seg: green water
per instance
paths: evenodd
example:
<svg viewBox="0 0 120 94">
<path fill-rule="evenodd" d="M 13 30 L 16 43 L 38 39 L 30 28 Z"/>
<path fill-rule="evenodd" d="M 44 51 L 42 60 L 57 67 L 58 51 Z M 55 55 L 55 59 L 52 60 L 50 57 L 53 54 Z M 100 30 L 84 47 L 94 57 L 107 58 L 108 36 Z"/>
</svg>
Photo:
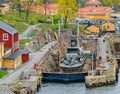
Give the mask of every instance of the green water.
<svg viewBox="0 0 120 94">
<path fill-rule="evenodd" d="M 103 86 L 101 87 L 90 88 L 86 88 L 84 83 L 71 83 L 67 84 L 63 83 L 65 84 L 61 83 L 43 83 L 40 89 L 38 90 L 40 91 L 35 94 L 120 94 L 120 73 L 118 73 L 119 79 L 118 77 L 118 82 L 114 85 Z"/>
</svg>

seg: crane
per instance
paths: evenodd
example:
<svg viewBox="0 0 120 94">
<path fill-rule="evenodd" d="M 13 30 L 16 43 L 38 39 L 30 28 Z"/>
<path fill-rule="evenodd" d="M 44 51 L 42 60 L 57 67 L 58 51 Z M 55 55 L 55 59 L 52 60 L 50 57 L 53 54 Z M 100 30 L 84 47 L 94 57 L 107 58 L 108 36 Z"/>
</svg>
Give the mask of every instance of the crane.
<svg viewBox="0 0 120 94">
<path fill-rule="evenodd" d="M 54 33 L 55 37 L 58 42 L 59 42 L 60 46 L 59 54 L 60 52 L 59 58 L 62 58 L 65 54 L 67 46 L 66 48 L 66 46 L 59 37 L 55 31 Z"/>
</svg>

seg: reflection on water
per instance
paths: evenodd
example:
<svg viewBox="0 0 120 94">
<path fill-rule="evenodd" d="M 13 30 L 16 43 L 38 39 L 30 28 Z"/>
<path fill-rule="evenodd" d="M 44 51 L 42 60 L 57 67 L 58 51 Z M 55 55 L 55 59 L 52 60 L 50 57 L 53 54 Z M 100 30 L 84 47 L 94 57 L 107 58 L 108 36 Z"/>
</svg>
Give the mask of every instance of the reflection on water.
<svg viewBox="0 0 120 94">
<path fill-rule="evenodd" d="M 35 94 L 120 94 L 120 81 L 119 81 L 114 85 L 103 86 L 101 87 L 90 88 L 86 88 L 84 83 L 73 83 L 65 84 L 61 83 L 63 84 L 59 83 L 43 83 L 40 89 L 38 90 L 40 91 Z M 120 72 L 118 75 L 119 76 L 118 80 L 119 80 L 120 76 Z"/>
</svg>

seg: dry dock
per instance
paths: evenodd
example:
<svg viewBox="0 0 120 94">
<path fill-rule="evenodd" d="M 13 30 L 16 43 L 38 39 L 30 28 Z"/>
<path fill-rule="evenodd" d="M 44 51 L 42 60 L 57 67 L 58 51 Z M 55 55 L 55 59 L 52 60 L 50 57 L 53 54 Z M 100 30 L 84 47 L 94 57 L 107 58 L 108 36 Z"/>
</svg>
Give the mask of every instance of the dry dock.
<svg viewBox="0 0 120 94">
<path fill-rule="evenodd" d="M 118 65 L 116 60 L 113 56 L 111 47 L 111 43 L 110 43 L 109 39 L 105 39 L 107 40 L 104 42 L 103 41 L 104 37 L 101 37 L 98 41 L 98 50 L 97 48 L 98 55 L 98 59 L 96 63 L 97 63 L 96 69 L 91 71 L 89 71 L 88 75 L 89 73 L 89 75 L 85 77 L 85 83 L 87 87 L 93 87 L 105 85 L 112 84 L 116 82 L 116 76 Z"/>
</svg>

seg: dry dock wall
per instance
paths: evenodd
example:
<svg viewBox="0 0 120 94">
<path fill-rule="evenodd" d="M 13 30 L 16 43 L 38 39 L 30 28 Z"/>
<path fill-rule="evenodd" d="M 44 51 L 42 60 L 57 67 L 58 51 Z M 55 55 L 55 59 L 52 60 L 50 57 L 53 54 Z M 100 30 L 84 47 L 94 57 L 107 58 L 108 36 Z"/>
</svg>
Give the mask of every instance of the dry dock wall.
<svg viewBox="0 0 120 94">
<path fill-rule="evenodd" d="M 106 75 L 102 75 L 98 76 L 88 76 L 84 79 L 86 79 L 85 82 L 87 87 L 93 87 L 105 85 L 112 84 L 116 82 L 116 79 L 114 75 L 104 76 Z"/>
<path fill-rule="evenodd" d="M 106 40 L 107 46 L 106 44 L 108 53 L 106 54 L 107 58 L 106 57 L 106 62 L 103 62 L 104 60 L 99 64 L 98 62 L 97 65 L 97 66 L 93 73 L 93 76 L 90 70 L 89 73 L 90 71 L 90 75 L 88 72 L 89 75 L 85 77 L 85 81 L 86 87 L 95 87 L 105 85 L 114 84 L 116 82 L 117 78 L 117 73 L 118 65 L 116 59 L 116 57 L 115 59 L 111 52 L 112 48 L 111 46 L 113 45 L 111 42 L 111 41 Z"/>
</svg>

